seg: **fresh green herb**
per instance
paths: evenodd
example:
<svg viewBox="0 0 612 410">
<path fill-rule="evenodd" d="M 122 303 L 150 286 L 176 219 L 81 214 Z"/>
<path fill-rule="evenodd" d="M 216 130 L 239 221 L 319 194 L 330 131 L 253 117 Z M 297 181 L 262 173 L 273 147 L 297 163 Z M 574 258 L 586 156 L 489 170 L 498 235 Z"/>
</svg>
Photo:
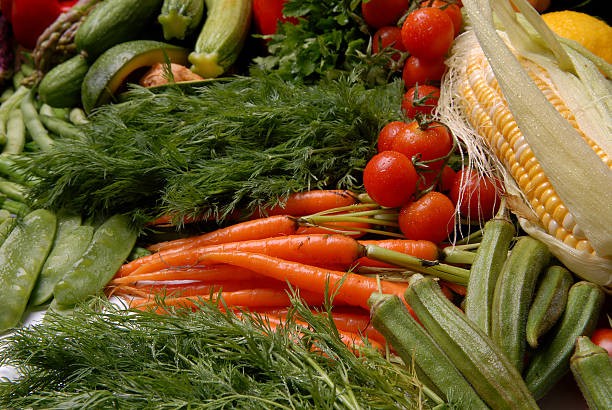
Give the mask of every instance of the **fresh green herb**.
<svg viewBox="0 0 612 410">
<path fill-rule="evenodd" d="M 133 89 L 130 101 L 103 106 L 84 128 L 87 137 L 81 141 L 58 139 L 50 151 L 32 153 L 30 158 L 15 158 L 26 171 L 41 179 L 31 188 L 30 195 L 39 207 L 64 208 L 86 216 L 98 213 L 128 213 L 138 222 L 149 221 L 166 212 L 181 216 L 214 216 L 222 218 L 236 209 L 246 212 L 261 204 L 273 204 L 291 193 L 311 189 L 335 187 L 353 189 L 361 188 L 361 171 L 374 153 L 379 130 L 388 122 L 401 118 L 400 104 L 403 86 L 398 82 L 368 90 L 355 76 L 309 86 L 282 81 L 276 76 L 264 75 L 259 77 L 217 81 L 197 90 L 196 95 L 188 95 L 175 87 L 158 94 L 143 88 Z"/>
<path fill-rule="evenodd" d="M 0 342 L 0 363 L 15 366 L 21 373 L 16 380 L 0 382 L 0 408 L 118 408 L 297 409 L 345 409 L 431 408 L 432 402 L 422 397 L 418 380 L 407 369 L 394 364 L 368 346 L 356 355 L 340 341 L 330 316 L 314 314 L 297 300 L 284 325 L 274 329 L 262 318 L 221 312 L 219 306 L 202 301 L 199 311 L 178 310 L 164 316 L 148 312 L 125 312 L 105 302 L 103 314 L 90 306 L 80 306 L 68 317 L 50 312 L 41 325 L 20 329 Z M 306 327 L 295 324 L 295 314 L 310 325 Z"/>
</svg>

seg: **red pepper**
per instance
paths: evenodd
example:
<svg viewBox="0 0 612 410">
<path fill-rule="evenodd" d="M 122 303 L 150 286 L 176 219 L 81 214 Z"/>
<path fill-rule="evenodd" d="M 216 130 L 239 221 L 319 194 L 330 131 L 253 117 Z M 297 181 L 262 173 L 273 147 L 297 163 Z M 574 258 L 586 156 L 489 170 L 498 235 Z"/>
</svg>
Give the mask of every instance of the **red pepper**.
<svg viewBox="0 0 612 410">
<path fill-rule="evenodd" d="M 290 22 L 294 24 L 298 23 L 297 19 L 293 17 L 283 17 L 283 8 L 287 0 L 253 0 L 253 15 L 256 27 L 259 33 L 264 35 L 273 34 L 276 32 L 278 19 L 282 22 Z"/>
<path fill-rule="evenodd" d="M 14 0 L 10 2 L 3 1 L 3 11 L 6 3 L 13 3 L 5 6 L 11 9 L 11 20 L 14 36 L 17 42 L 26 48 L 33 49 L 36 45 L 37 40 L 40 35 L 60 14 L 66 11 L 76 3 L 76 0 L 61 1 L 59 0 Z"/>
</svg>

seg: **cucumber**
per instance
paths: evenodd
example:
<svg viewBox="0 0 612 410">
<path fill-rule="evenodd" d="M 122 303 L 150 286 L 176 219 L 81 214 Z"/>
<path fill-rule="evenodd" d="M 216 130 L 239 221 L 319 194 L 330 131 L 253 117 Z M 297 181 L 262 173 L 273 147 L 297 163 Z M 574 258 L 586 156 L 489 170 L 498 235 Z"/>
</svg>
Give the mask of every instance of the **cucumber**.
<svg viewBox="0 0 612 410">
<path fill-rule="evenodd" d="M 405 293 L 406 302 L 412 308 L 418 319 L 480 396 L 485 403 L 493 409 L 537 409 L 538 407 L 534 399 L 517 370 L 494 342 L 456 306 L 444 296 L 436 281 L 415 273 L 410 279 L 409 286 Z"/>
<path fill-rule="evenodd" d="M 184 48 L 162 42 L 147 40 L 135 40 L 116 45 L 105 52 L 92 64 L 83 81 L 81 92 L 81 98 L 84 110 L 88 113 L 95 107 L 110 101 L 114 93 L 132 72 L 140 68 L 147 67 L 159 62 L 163 63 L 167 60 L 172 63 L 187 64 L 188 50 Z"/>
<path fill-rule="evenodd" d="M 575 379 L 588 405 L 589 409 L 597 410 L 612 409 L 612 360 L 605 349 L 596 345 L 587 336 L 581 336 L 577 338 L 575 352 L 570 360 L 570 368 Z"/>
<path fill-rule="evenodd" d="M 71 107 L 80 105 L 81 101 L 81 86 L 84 78 L 89 68 L 87 60 L 82 55 L 77 55 L 58 65 L 45 74 L 39 85 L 38 92 L 42 100 L 49 105 L 53 107 Z"/>
<path fill-rule="evenodd" d="M 536 399 L 540 399 L 569 371 L 570 361 L 576 339 L 580 336 L 590 336 L 594 330 L 604 301 L 605 295 L 601 287 L 593 283 L 585 281 L 580 281 L 573 285 L 569 291 L 567 304 L 561 320 L 546 337 L 546 343 L 536 350 L 524 376 L 526 384 Z"/>
<path fill-rule="evenodd" d="M 217 77 L 225 72 L 237 59 L 247 37 L 251 20 L 252 0 L 206 0 L 208 15 L 196 42 L 194 50 L 189 56 L 189 60 L 192 64 L 191 70 L 205 78 Z"/>
<path fill-rule="evenodd" d="M 201 22 L 205 11 L 205 4 L 204 0 L 165 0 L 162 7 L 158 20 L 163 29 L 163 35 L 166 40 L 177 38 L 181 40 L 193 33 L 197 29 Z"/>
<path fill-rule="evenodd" d="M 160 11 L 163 0 L 105 0 L 91 12 L 79 27 L 75 35 L 75 43 L 78 50 L 85 53 L 88 60 L 93 61 L 105 51 L 115 45 L 138 38 L 145 27 L 154 20 Z"/>
</svg>

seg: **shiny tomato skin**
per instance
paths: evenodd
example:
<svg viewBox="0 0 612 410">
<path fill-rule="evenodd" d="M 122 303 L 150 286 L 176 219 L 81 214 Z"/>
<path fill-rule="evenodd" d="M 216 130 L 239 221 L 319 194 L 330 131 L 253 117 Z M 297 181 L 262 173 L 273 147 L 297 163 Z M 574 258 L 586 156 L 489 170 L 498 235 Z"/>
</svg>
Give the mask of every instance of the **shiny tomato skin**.
<svg viewBox="0 0 612 410">
<path fill-rule="evenodd" d="M 290 22 L 294 24 L 298 23 L 298 19 L 291 17 L 287 18 L 283 16 L 283 9 L 288 0 L 253 0 L 253 17 L 255 25 L 259 33 L 263 35 L 273 34 L 276 32 L 278 21 L 285 22 Z"/>
<path fill-rule="evenodd" d="M 378 29 L 384 26 L 394 25 L 396 22 L 409 7 L 410 3 L 410 0 L 371 0 L 367 2 L 362 0 L 362 12 L 365 22 L 371 27 Z"/>
<path fill-rule="evenodd" d="M 379 134 L 377 145 L 378 152 L 380 152 L 392 150 L 392 143 L 395 138 L 406 129 L 407 125 L 409 125 L 404 122 L 400 121 L 392 121 L 383 127 L 383 128 Z"/>
<path fill-rule="evenodd" d="M 464 168 L 457 172 L 451 187 L 449 195 L 455 204 L 459 204 L 459 212 L 462 216 L 467 217 L 473 220 L 480 219 L 486 220 L 494 216 L 500 202 L 499 193 L 499 182 L 481 175 L 476 171 L 470 168 Z"/>
<path fill-rule="evenodd" d="M 11 20 L 14 37 L 17 43 L 28 49 L 33 49 L 36 45 L 37 39 L 50 24 L 53 23 L 62 11 L 62 2 L 47 0 L 21 0 L 12 2 L 11 11 Z"/>
<path fill-rule="evenodd" d="M 410 199 L 416 188 L 417 174 L 412 163 L 408 158 L 401 154 L 393 151 L 384 151 L 377 154 L 369 161 L 364 170 L 363 175 L 363 182 L 367 193 L 375 202 L 382 206 L 389 207 L 397 207 L 409 202 Z"/>
<path fill-rule="evenodd" d="M 455 175 L 455 171 L 449 166 L 445 165 L 443 169 L 441 170 L 442 174 L 436 185 L 433 189 L 443 193 L 448 192 L 454 180 Z M 419 181 L 417 186 L 417 190 L 422 191 L 431 188 L 436 181 L 440 172 L 439 170 L 435 171 L 430 172 L 420 172 L 420 176 Z"/>
<path fill-rule="evenodd" d="M 597 328 L 594 332 L 591 338 L 592 342 L 597 345 L 607 350 L 609 355 L 612 357 L 612 328 Z"/>
<path fill-rule="evenodd" d="M 384 26 L 376 31 L 373 37 L 372 50 L 375 55 L 389 46 L 402 52 L 406 51 L 401 38 L 401 29 L 395 26 Z M 401 57 L 399 53 L 393 53 L 392 58 L 397 62 Z"/>
<path fill-rule="evenodd" d="M 440 94 L 440 88 L 433 86 L 424 84 L 422 85 L 416 85 L 408 89 L 404 95 L 402 101 L 402 110 L 408 118 L 415 118 L 417 114 L 430 115 L 437 105 Z"/>
<path fill-rule="evenodd" d="M 435 191 L 426 194 L 417 200 L 408 204 L 401 209 L 398 219 L 401 231 L 408 239 L 417 240 L 427 240 L 437 243 L 444 241 L 453 230 L 455 221 L 455 208 L 451 200 L 443 194 Z"/>
<path fill-rule="evenodd" d="M 444 11 L 451 19 L 453 23 L 454 33 L 454 38 L 458 35 L 461 29 L 463 18 L 460 7 L 455 3 L 451 1 L 439 0 L 428 0 L 422 3 L 421 3 L 420 7 L 435 7 L 440 9 Z"/>
<path fill-rule="evenodd" d="M 405 87 L 409 88 L 417 84 L 425 84 L 440 81 L 446 69 L 446 66 L 443 58 L 434 59 L 432 60 L 420 58 L 416 56 L 411 56 L 406 59 L 403 69 L 402 76 Z"/>
<path fill-rule="evenodd" d="M 426 129 L 422 129 L 417 121 L 410 122 L 406 129 L 393 140 L 392 149 L 403 154 L 411 159 L 416 156 L 420 156 L 419 161 L 429 161 L 444 157 L 448 154 L 452 147 L 452 138 L 446 127 L 438 123 L 434 122 L 428 125 Z M 440 169 L 443 165 L 444 159 L 426 164 L 432 169 Z"/>
<path fill-rule="evenodd" d="M 434 7 L 427 7 L 417 9 L 410 13 L 405 20 L 402 26 L 402 40 L 407 50 L 411 54 L 422 58 L 431 59 L 441 58 L 448 52 L 454 38 L 454 29 L 452 19 L 443 11 Z"/>
</svg>

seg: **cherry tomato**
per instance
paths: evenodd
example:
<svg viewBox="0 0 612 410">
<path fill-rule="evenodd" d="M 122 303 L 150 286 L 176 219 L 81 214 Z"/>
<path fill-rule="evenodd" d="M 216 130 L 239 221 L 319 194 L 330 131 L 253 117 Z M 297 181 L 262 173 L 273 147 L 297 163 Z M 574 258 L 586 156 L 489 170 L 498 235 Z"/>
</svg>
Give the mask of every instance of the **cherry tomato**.
<svg viewBox="0 0 612 410">
<path fill-rule="evenodd" d="M 402 40 L 406 48 L 411 54 L 422 58 L 431 59 L 435 59 L 443 57 L 448 51 L 454 38 L 454 30 L 453 23 L 448 14 L 438 8 L 432 7 L 426 7 L 417 9 L 410 13 L 406 18 L 402 26 Z"/>
<path fill-rule="evenodd" d="M 402 110 L 407 117 L 411 118 L 415 118 L 417 114 L 430 115 L 437 104 L 440 96 L 440 88 L 433 86 L 423 84 L 425 85 L 417 85 L 408 89 L 408 91 L 404 94 L 402 102 Z"/>
<path fill-rule="evenodd" d="M 372 199 L 381 206 L 392 207 L 401 206 L 409 201 L 416 188 L 417 174 L 411 161 L 405 156 L 399 153 L 392 151 L 384 151 L 375 155 L 368 163 L 365 168 L 363 175 L 363 180 L 364 186 L 367 192 Z"/>
<path fill-rule="evenodd" d="M 285 22 L 290 22 L 294 24 L 298 23 L 297 19 L 293 17 L 283 17 L 283 7 L 288 0 L 253 0 L 253 17 L 255 25 L 259 33 L 265 35 L 273 34 L 276 32 L 278 21 Z"/>
<path fill-rule="evenodd" d="M 409 7 L 410 3 L 410 0 L 371 0 L 369 1 L 362 1 L 362 12 L 365 22 L 370 26 L 377 29 L 384 26 L 393 25 Z"/>
<path fill-rule="evenodd" d="M 445 0 L 426 0 L 425 2 L 421 3 L 420 7 L 435 7 L 440 9 L 444 11 L 451 19 L 453 23 L 454 31 L 454 38 L 458 35 L 461 29 L 463 19 L 460 7 L 455 3 L 452 2 L 452 0 L 447 1 Z"/>
<path fill-rule="evenodd" d="M 414 56 L 409 56 L 404 64 L 402 76 L 405 87 L 409 88 L 417 84 L 423 84 L 440 81 L 446 69 L 446 66 L 443 58 L 439 58 L 431 60 L 421 58 Z"/>
<path fill-rule="evenodd" d="M 398 220 L 402 233 L 409 239 L 418 240 L 420 239 L 429 240 L 435 243 L 439 243 L 446 239 L 454 227 L 455 219 L 455 208 L 451 200 L 443 194 L 438 192 L 433 191 L 426 194 L 417 200 L 408 204 L 401 209 Z"/>
<path fill-rule="evenodd" d="M 607 350 L 609 355 L 612 357 L 612 328 L 600 328 L 595 330 L 591 338 L 592 342 L 597 345 Z"/>
<path fill-rule="evenodd" d="M 455 171 L 450 167 L 446 165 L 442 170 L 442 174 L 438 183 L 434 188 L 434 190 L 438 190 L 440 192 L 445 192 L 449 191 L 455 177 Z M 440 171 L 431 171 L 429 172 L 420 172 L 419 179 L 417 186 L 417 191 L 423 191 L 432 187 L 438 177 Z"/>
<path fill-rule="evenodd" d="M 53 0 L 14 0 L 10 6 L 11 12 L 11 21 L 15 40 L 25 48 L 32 49 L 36 46 L 37 39 L 50 24 L 62 13 L 68 10 L 75 2 L 74 0 L 67 1 Z"/>
<path fill-rule="evenodd" d="M 385 26 L 376 31 L 373 37 L 373 41 L 372 48 L 374 54 L 379 53 L 379 51 L 383 50 L 389 46 L 402 52 L 406 51 L 401 39 L 401 32 L 400 28 L 393 26 Z M 400 53 L 393 53 L 392 58 L 397 62 L 401 57 Z"/>
<path fill-rule="evenodd" d="M 392 150 L 392 142 L 395 137 L 406 129 L 407 125 L 405 122 L 397 121 L 393 121 L 384 126 L 381 131 L 378 138 L 377 146 L 378 152 L 388 151 Z"/>
<path fill-rule="evenodd" d="M 422 128 L 417 121 L 410 122 L 404 132 L 400 134 L 393 140 L 392 149 L 403 154 L 411 159 L 416 156 L 420 156 L 420 161 L 429 161 L 444 157 L 448 154 L 452 147 L 452 139 L 446 127 L 438 123 L 434 122 Z M 431 169 L 440 169 L 444 163 L 443 159 L 426 164 Z"/>
<path fill-rule="evenodd" d="M 464 168 L 456 174 L 450 190 L 450 196 L 454 203 L 459 205 L 459 213 L 463 216 L 472 219 L 488 219 L 492 217 L 497 209 L 500 201 L 498 193 L 499 184 L 487 177 L 480 174 L 474 170 L 469 168 Z"/>
</svg>

